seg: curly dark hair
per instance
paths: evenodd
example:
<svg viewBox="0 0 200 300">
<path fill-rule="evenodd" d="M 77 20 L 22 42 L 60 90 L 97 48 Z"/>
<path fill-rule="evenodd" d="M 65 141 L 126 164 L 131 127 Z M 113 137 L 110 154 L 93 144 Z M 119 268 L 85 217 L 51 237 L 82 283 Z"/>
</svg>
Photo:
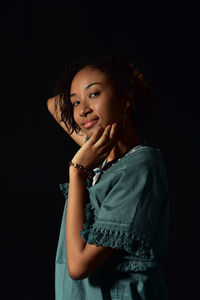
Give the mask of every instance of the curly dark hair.
<svg viewBox="0 0 200 300">
<path fill-rule="evenodd" d="M 135 129 L 140 128 L 151 115 L 154 109 L 155 99 L 152 95 L 152 92 L 149 85 L 144 80 L 144 76 L 135 66 L 130 60 L 116 53 L 110 53 L 92 58 L 85 57 L 81 58 L 75 63 L 68 66 L 57 82 L 54 92 L 55 100 L 55 109 L 56 113 L 59 104 L 61 114 L 60 121 L 63 121 L 71 134 L 75 131 L 77 134 L 80 130 L 80 128 L 75 121 L 73 117 L 73 107 L 70 101 L 70 89 L 72 81 L 77 72 L 88 66 L 101 71 L 107 75 L 113 84 L 119 96 L 125 95 L 132 104 L 131 107 L 131 113 L 133 124 Z"/>
</svg>

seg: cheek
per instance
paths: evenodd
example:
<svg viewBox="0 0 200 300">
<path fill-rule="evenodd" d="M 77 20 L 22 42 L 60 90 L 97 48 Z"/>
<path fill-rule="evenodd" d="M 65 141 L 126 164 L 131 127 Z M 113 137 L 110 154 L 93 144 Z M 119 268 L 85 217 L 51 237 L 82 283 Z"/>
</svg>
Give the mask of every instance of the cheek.
<svg viewBox="0 0 200 300">
<path fill-rule="evenodd" d="M 123 117 L 122 112 L 118 110 L 113 107 L 109 108 L 108 109 L 108 106 L 106 110 L 99 111 L 99 115 L 102 122 L 103 127 L 104 126 L 114 123 L 114 122 L 121 123 L 121 121 Z"/>
</svg>

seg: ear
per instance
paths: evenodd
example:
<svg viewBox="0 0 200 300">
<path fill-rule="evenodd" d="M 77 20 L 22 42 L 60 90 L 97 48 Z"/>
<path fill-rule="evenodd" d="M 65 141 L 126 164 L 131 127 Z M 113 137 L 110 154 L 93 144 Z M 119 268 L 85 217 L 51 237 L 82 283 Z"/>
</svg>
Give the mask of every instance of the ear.
<svg viewBox="0 0 200 300">
<path fill-rule="evenodd" d="M 129 99 L 128 101 L 128 97 L 123 97 L 122 100 L 121 104 L 122 102 L 122 109 L 124 110 L 128 110 L 131 106 L 132 103 Z"/>
<path fill-rule="evenodd" d="M 131 102 L 128 100 L 126 100 L 125 103 L 125 108 L 127 109 L 131 106 Z"/>
</svg>

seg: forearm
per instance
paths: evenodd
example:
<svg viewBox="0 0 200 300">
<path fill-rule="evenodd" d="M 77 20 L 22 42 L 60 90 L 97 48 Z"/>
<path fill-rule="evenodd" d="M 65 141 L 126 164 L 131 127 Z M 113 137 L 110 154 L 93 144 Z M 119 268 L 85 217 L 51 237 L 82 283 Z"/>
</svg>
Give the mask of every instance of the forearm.
<svg viewBox="0 0 200 300">
<path fill-rule="evenodd" d="M 55 104 L 56 102 L 56 97 L 54 97 L 49 99 L 48 99 L 47 103 L 47 107 L 49 111 L 54 118 L 59 124 L 70 136 L 79 146 L 81 146 L 83 145 L 85 141 L 86 135 L 81 129 L 79 133 L 80 134 L 76 134 L 75 130 L 71 135 L 71 132 L 67 127 L 63 121 L 61 121 L 61 113 L 59 103 L 57 103 L 57 108 Z M 70 128 L 70 125 L 69 126 Z"/>
<path fill-rule="evenodd" d="M 87 189 L 87 182 L 86 173 L 85 175 L 71 165 L 69 172 L 69 186 L 68 201 L 66 221 L 66 240 L 67 256 L 68 272 L 72 279 L 82 279 L 87 277 L 99 268 L 114 251 L 111 247 L 106 247 L 102 245 L 96 245 L 96 243 L 85 243 L 80 234 L 80 232 L 83 228 L 83 224 L 85 223 L 85 208 L 86 204 L 89 199 L 89 193 Z M 106 129 L 100 127 L 90 138 L 88 142 L 83 145 L 73 158 L 72 161 L 77 163 L 88 169 L 93 169 L 99 162 L 104 160 L 113 147 L 113 142 L 116 135 L 116 125 L 113 127 L 107 126 Z"/>
<path fill-rule="evenodd" d="M 80 235 L 80 231 L 82 230 L 85 219 L 85 208 L 88 197 L 87 184 L 87 180 L 84 174 L 80 173 L 76 168 L 70 167 L 69 172 L 69 184 L 68 203 L 67 208 L 66 231 L 66 240 L 67 252 L 68 266 L 73 264 L 73 262 L 79 260 L 80 256 L 84 249 L 86 244 L 83 240 Z"/>
</svg>

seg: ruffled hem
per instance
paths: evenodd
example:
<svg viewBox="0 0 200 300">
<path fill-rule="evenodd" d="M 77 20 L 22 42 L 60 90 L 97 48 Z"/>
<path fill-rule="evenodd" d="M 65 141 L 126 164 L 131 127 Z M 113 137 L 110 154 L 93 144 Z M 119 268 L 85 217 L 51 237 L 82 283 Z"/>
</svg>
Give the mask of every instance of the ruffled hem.
<svg viewBox="0 0 200 300">
<path fill-rule="evenodd" d="M 97 217 L 96 212 L 94 208 L 91 203 L 87 203 L 85 210 L 86 221 L 80 234 L 84 241 L 88 243 L 88 244 L 92 244 L 97 246 L 101 245 L 101 246 L 114 248 L 120 250 L 124 250 L 132 254 L 137 258 L 145 260 L 146 266 L 151 264 L 154 259 L 154 253 L 150 241 L 151 239 L 147 232 L 142 233 L 140 229 L 136 224 L 128 226 L 120 226 L 120 224 L 109 224 L 105 222 L 95 222 Z M 139 261 L 138 264 L 138 268 L 143 269 L 142 263 L 139 268 Z"/>
<path fill-rule="evenodd" d="M 124 250 L 129 253 L 133 255 L 132 259 L 129 261 L 118 263 L 115 262 L 112 268 L 117 271 L 123 272 L 127 272 L 134 271 L 134 272 L 141 271 L 145 271 L 154 268 L 158 267 L 158 263 L 155 261 L 154 252 L 150 245 L 150 242 L 138 233 L 134 233 L 129 230 L 125 231 L 121 231 L 116 229 L 110 229 L 93 227 L 81 232 L 80 233 L 82 237 L 85 242 L 98 246 L 100 245 L 104 247 L 109 247 L 120 250 Z"/>
<path fill-rule="evenodd" d="M 105 247 L 109 247 L 114 248 L 120 250 L 124 250 L 135 255 L 137 257 L 150 261 L 154 260 L 154 254 L 149 241 L 143 236 L 139 232 L 134 232 L 130 229 L 123 230 L 123 231 L 116 228 L 105 228 L 105 224 L 101 223 L 98 227 L 94 226 L 91 228 L 85 228 L 80 233 L 84 241 L 90 244 L 93 244 L 97 246 L 100 245 Z"/>
<path fill-rule="evenodd" d="M 115 270 L 122 272 L 131 272 L 129 271 L 140 272 L 145 271 L 153 268 L 157 268 L 158 266 L 159 265 L 155 262 L 151 261 L 131 261 L 127 263 L 122 263 L 115 266 L 114 269 Z"/>
</svg>

